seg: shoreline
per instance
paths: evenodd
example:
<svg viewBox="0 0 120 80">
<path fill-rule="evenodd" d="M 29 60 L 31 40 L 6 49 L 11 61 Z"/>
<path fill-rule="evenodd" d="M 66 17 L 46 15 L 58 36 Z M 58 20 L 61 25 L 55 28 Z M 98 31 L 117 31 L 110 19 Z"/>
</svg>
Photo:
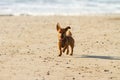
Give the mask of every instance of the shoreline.
<svg viewBox="0 0 120 80">
<path fill-rule="evenodd" d="M 119 16 L 120 14 L 120 13 L 115 14 L 115 13 L 111 14 L 76 14 L 78 15 L 73 14 L 67 15 L 69 14 L 40 14 L 36 15 L 28 14 L 20 14 L 16 15 L 12 14 L 0 14 L 0 16 L 116 16 L 114 15 Z"/>
</svg>

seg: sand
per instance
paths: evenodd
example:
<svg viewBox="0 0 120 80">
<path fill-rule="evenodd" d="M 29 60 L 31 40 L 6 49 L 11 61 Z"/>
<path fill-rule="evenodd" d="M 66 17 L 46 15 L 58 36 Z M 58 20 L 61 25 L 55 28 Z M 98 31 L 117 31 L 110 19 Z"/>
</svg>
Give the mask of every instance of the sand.
<svg viewBox="0 0 120 80">
<path fill-rule="evenodd" d="M 120 80 L 120 15 L 99 15 L 97 16 L 0 16 L 0 80 Z M 60 57 L 58 57 L 59 51 L 58 53 L 57 40 L 57 36 L 56 25 L 58 21 L 61 25 L 63 27 L 70 25 L 72 29 L 71 29 L 73 36 L 75 40 L 75 46 L 73 56 L 66 55 L 65 53 Z"/>
</svg>

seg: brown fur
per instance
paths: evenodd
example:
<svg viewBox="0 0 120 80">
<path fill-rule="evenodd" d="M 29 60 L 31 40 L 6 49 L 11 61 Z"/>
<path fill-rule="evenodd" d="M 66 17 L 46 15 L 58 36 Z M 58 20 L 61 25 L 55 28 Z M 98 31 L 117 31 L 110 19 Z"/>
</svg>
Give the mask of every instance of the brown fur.
<svg viewBox="0 0 120 80">
<path fill-rule="evenodd" d="M 61 56 L 63 51 L 64 52 L 67 50 L 66 54 L 68 55 L 69 53 L 69 45 L 71 48 L 71 55 L 70 53 L 71 57 L 73 54 L 74 42 L 75 44 L 73 37 L 72 38 L 72 33 L 69 31 L 67 30 L 70 29 L 72 28 L 69 26 L 68 26 L 65 28 L 61 28 L 60 24 L 58 23 L 57 22 L 56 28 L 58 32 L 58 38 L 59 42 L 58 40 L 58 45 L 60 53 L 59 56 Z"/>
</svg>

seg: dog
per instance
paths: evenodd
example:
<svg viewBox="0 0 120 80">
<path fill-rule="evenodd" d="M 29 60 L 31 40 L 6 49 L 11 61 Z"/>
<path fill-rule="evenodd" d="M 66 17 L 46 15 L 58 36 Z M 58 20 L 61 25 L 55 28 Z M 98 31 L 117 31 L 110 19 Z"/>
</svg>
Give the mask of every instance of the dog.
<svg viewBox="0 0 120 80">
<path fill-rule="evenodd" d="M 68 30 L 71 29 L 71 28 L 72 27 L 68 26 L 65 28 L 61 28 L 60 24 L 58 22 L 56 26 L 56 27 L 58 34 L 58 41 L 59 55 L 57 56 L 61 56 L 62 55 L 62 51 L 63 53 L 67 50 L 66 54 L 68 55 L 69 53 L 69 47 L 71 47 L 71 51 L 70 55 L 72 56 L 73 54 L 74 44 L 75 42 L 72 36 L 72 33 Z"/>
</svg>

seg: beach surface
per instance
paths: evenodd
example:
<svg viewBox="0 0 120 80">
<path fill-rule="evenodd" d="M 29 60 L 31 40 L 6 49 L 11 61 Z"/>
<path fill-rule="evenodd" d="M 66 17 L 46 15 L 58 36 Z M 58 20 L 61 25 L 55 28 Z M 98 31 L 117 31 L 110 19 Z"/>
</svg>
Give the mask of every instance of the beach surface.
<svg viewBox="0 0 120 80">
<path fill-rule="evenodd" d="M 120 15 L 100 15 L 98 16 L 0 16 L 0 80 L 120 80 Z M 71 28 L 72 34 L 75 40 L 75 46 L 73 56 L 67 55 L 64 52 L 61 57 L 57 57 L 59 53 L 57 44 L 58 38 L 57 36 L 56 25 L 58 21 L 60 23 L 62 27 L 71 26 Z"/>
</svg>

